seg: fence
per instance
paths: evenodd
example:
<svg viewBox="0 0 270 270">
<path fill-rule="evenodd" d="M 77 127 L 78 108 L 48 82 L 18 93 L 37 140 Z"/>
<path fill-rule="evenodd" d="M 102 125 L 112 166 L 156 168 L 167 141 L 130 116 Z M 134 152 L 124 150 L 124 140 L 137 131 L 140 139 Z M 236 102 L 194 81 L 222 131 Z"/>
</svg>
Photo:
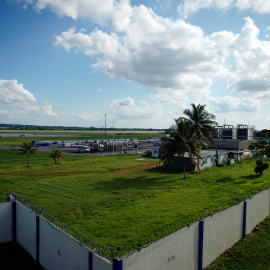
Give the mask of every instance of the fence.
<svg viewBox="0 0 270 270">
<path fill-rule="evenodd" d="M 196 213 L 173 223 L 149 234 L 128 242 L 117 248 L 107 246 L 77 232 L 69 226 L 59 222 L 51 215 L 18 194 L 9 191 L 8 197 L 11 202 L 0 204 L 0 243 L 5 242 L 17 241 L 37 261 L 46 269 L 59 269 L 122 270 L 145 269 L 149 270 L 166 269 L 172 270 L 177 269 L 201 269 L 209 264 L 219 256 L 222 252 L 230 247 L 248 233 L 261 221 L 270 214 L 270 183 L 246 193 L 239 197 Z"/>
</svg>

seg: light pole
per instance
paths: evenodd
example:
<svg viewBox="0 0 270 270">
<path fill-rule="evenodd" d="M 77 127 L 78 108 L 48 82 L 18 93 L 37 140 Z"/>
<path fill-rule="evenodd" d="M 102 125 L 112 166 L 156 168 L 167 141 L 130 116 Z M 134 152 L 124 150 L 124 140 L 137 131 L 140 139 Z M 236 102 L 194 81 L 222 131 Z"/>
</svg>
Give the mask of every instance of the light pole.
<svg viewBox="0 0 270 270">
<path fill-rule="evenodd" d="M 105 138 L 106 136 L 106 117 L 107 115 L 105 113 Z"/>
<path fill-rule="evenodd" d="M 114 154 L 114 115 L 113 117 L 113 156 Z"/>
</svg>

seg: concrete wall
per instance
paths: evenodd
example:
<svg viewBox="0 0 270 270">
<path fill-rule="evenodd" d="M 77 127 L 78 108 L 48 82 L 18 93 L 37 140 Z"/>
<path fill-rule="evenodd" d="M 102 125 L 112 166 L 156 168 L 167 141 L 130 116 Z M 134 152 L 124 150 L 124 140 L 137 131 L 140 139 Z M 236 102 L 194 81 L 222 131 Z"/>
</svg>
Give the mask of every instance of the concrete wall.
<svg viewBox="0 0 270 270">
<path fill-rule="evenodd" d="M 257 194 L 251 198 L 246 200 L 247 202 L 247 224 L 246 229 L 247 233 L 250 233 L 256 225 L 260 222 L 265 219 L 265 217 L 270 215 L 270 189 L 268 189 Z"/>
<path fill-rule="evenodd" d="M 205 267 L 213 261 L 225 250 L 229 248 L 240 239 L 242 238 L 243 230 L 243 214 L 244 206 L 243 208 L 243 202 L 238 205 L 229 208 L 224 211 L 215 214 L 204 219 L 204 236 L 203 255 L 204 253 L 203 262 L 203 266 Z"/>
<path fill-rule="evenodd" d="M 88 270 L 89 268 L 89 250 L 59 229 L 46 221 L 40 218 L 40 263 L 45 269 L 66 270 L 75 270 L 73 269 Z M 112 270 L 112 264 L 106 260 L 102 259 L 95 255 L 93 255 L 93 270 Z"/>
<path fill-rule="evenodd" d="M 0 203 L 0 243 L 11 242 L 12 240 L 12 203 L 10 202 L 6 202 L 8 203 Z"/>
<path fill-rule="evenodd" d="M 198 269 L 198 253 L 199 249 L 197 240 L 199 236 L 199 222 L 195 222 L 189 227 L 185 227 L 178 231 L 168 236 L 163 238 L 149 246 L 140 250 L 123 259 L 123 269 L 128 270 L 136 270 L 140 269 L 155 270 L 161 269 L 162 270 L 166 269 L 167 270 L 189 270 Z"/>
<path fill-rule="evenodd" d="M 17 222 L 16 227 L 17 237 L 17 241 L 35 260 L 36 258 L 36 214 L 18 202 L 16 202 L 16 220 Z"/>
<path fill-rule="evenodd" d="M 68 270 L 77 269 L 88 270 L 88 250 L 81 246 L 75 241 L 54 226 L 42 219 L 40 219 L 40 264 L 46 269 L 64 269 Z"/>
<path fill-rule="evenodd" d="M 83 269 L 88 270 L 90 269 L 95 270 L 112 270 L 112 262 L 92 253 L 91 257 L 92 265 L 93 266 L 89 267 L 89 259 L 90 253 L 89 249 L 50 223 L 43 219 L 39 218 L 40 225 L 39 226 L 39 262 L 45 269 L 56 270 L 66 269 L 65 270 Z M 16 240 L 36 261 L 37 254 L 36 239 L 36 230 L 37 226 L 35 213 L 16 201 Z M 0 243 L 9 242 L 13 242 L 12 223 L 12 202 L 0 203 Z"/>
</svg>

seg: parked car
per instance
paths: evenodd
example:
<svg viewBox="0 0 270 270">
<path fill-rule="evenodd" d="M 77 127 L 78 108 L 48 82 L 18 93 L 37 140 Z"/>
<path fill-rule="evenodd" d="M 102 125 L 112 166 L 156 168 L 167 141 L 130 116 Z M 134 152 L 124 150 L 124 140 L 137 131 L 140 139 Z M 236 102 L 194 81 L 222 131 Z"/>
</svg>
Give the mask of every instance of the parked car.
<svg viewBox="0 0 270 270">
<path fill-rule="evenodd" d="M 80 153 L 86 152 L 90 152 L 90 148 L 87 146 L 78 145 L 77 147 L 77 151 Z"/>
</svg>

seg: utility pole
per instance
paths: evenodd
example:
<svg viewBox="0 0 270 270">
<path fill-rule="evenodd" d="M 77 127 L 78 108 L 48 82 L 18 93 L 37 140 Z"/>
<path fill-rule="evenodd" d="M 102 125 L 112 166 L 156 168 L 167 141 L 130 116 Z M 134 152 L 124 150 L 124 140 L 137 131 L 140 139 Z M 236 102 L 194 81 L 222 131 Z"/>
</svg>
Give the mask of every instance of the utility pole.
<svg viewBox="0 0 270 270">
<path fill-rule="evenodd" d="M 114 115 L 113 117 L 113 156 L 114 154 Z"/>
<path fill-rule="evenodd" d="M 105 113 L 105 138 L 106 136 L 106 117 L 107 115 Z"/>
</svg>

